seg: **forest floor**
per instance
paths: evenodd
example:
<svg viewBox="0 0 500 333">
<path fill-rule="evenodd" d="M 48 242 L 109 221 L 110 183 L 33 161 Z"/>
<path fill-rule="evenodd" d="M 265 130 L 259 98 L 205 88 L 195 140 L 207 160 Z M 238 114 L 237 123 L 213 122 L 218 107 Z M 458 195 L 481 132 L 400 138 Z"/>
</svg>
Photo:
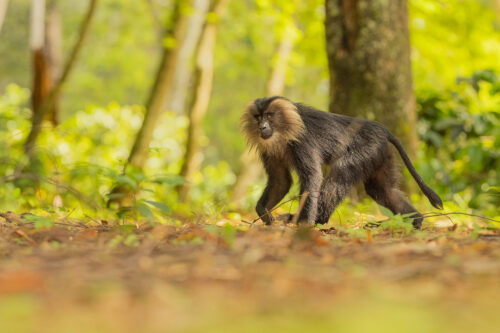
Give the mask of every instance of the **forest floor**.
<svg viewBox="0 0 500 333">
<path fill-rule="evenodd" d="M 322 229 L 279 224 L 267 227 L 258 223 L 224 220 L 210 224 L 201 217 L 174 225 L 153 225 L 149 223 L 121 225 L 96 220 L 86 221 L 62 219 L 50 227 L 34 227 L 41 222 L 11 213 L 0 213 L 0 332 L 334 332 L 500 332 L 500 232 L 496 230 L 474 230 L 463 226 L 441 227 L 426 222 L 423 230 L 409 233 L 395 229 L 328 226 Z"/>
</svg>

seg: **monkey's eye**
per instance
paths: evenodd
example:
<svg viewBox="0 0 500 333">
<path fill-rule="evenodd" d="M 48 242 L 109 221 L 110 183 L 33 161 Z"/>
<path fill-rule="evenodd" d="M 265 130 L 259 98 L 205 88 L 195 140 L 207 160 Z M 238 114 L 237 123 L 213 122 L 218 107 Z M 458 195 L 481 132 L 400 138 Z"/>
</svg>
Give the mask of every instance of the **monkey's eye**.
<svg viewBox="0 0 500 333">
<path fill-rule="evenodd" d="M 265 113 L 265 117 L 268 119 L 271 119 L 272 115 L 271 113 L 267 113 L 266 115 Z"/>
<path fill-rule="evenodd" d="M 257 115 L 256 114 L 255 119 L 260 122 L 262 120 L 262 116 L 261 115 Z"/>
</svg>

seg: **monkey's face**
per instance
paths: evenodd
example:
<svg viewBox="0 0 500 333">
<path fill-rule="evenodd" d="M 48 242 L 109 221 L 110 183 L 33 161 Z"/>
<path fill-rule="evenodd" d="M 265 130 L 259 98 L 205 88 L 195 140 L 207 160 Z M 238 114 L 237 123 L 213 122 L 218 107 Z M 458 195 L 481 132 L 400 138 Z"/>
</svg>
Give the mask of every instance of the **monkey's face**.
<svg viewBox="0 0 500 333">
<path fill-rule="evenodd" d="M 269 152 L 277 152 L 283 149 L 289 141 L 297 139 L 304 129 L 304 125 L 295 105 L 285 98 L 271 97 L 273 98 L 263 98 L 257 99 L 251 103 L 247 108 L 241 119 L 243 132 L 247 137 L 250 145 L 256 146 L 261 150 Z"/>
<path fill-rule="evenodd" d="M 273 134 L 273 127 L 272 123 L 273 119 L 273 113 L 269 112 L 265 112 L 262 114 L 256 115 L 255 117 L 258 123 L 258 125 L 260 133 L 260 137 L 265 140 L 270 138 Z"/>
</svg>

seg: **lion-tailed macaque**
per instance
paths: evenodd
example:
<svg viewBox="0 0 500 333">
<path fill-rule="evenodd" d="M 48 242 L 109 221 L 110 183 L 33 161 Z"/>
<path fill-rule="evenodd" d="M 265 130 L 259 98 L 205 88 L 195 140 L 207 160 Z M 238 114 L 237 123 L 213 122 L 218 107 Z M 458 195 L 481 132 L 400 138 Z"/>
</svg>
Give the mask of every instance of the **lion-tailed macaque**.
<svg viewBox="0 0 500 333">
<path fill-rule="evenodd" d="M 242 129 L 250 145 L 257 149 L 268 176 L 267 185 L 257 205 L 256 210 L 258 214 L 267 225 L 273 220 L 270 210 L 280 202 L 290 189 L 292 183 L 291 170 L 296 170 L 300 181 L 300 194 L 307 193 L 307 198 L 299 216 L 299 221 L 306 221 L 310 224 L 327 223 L 331 215 L 352 187 L 362 181 L 367 193 L 371 197 L 379 204 L 390 209 L 393 213 L 412 214 L 414 228 L 420 228 L 423 217 L 405 198 L 403 194 L 397 187 L 398 173 L 391 144 L 396 148 L 404 163 L 422 191 L 434 207 L 442 209 L 442 202 L 439 196 L 425 183 L 415 169 L 398 139 L 379 123 L 321 111 L 299 103 L 295 103 L 283 97 L 258 98 L 248 106 L 241 119 Z M 330 165 L 328 174 L 323 175 L 322 165 Z"/>
</svg>

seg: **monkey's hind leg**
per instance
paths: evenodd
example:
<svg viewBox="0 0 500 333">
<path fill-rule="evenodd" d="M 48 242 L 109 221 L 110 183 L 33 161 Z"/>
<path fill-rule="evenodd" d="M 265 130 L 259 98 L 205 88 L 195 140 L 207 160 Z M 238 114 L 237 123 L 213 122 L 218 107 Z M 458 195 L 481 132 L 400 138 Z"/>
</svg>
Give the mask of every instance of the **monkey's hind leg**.
<svg viewBox="0 0 500 333">
<path fill-rule="evenodd" d="M 371 178 L 364 182 L 365 189 L 368 195 L 374 199 L 379 204 L 389 209 L 395 214 L 406 214 L 413 213 L 412 217 L 413 219 L 413 225 L 416 229 L 420 229 L 423 220 L 423 216 L 406 200 L 404 194 L 396 186 L 396 182 L 394 174 L 394 168 L 390 160 L 385 165 L 373 174 Z"/>
</svg>

